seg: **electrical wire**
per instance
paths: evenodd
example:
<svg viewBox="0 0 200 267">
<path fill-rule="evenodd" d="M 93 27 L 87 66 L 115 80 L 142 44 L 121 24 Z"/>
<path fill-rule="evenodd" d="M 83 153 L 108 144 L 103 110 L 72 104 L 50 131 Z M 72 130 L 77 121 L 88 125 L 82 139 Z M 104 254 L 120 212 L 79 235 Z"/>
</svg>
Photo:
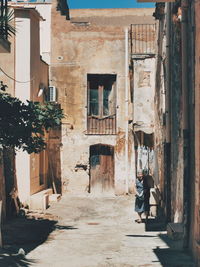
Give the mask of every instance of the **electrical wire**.
<svg viewBox="0 0 200 267">
<path fill-rule="evenodd" d="M 31 82 L 35 79 L 34 76 L 31 80 L 27 81 L 19 81 L 9 75 L 0 67 L 0 71 L 10 79 L 18 83 L 27 83 Z"/>
</svg>

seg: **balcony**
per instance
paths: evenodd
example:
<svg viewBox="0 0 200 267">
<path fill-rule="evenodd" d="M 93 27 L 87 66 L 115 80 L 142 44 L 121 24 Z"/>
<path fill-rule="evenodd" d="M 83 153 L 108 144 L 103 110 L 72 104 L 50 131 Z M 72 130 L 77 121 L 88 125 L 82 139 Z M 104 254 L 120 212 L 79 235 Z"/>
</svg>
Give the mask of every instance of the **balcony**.
<svg viewBox="0 0 200 267">
<path fill-rule="evenodd" d="M 130 35 L 131 45 L 131 51 L 132 57 L 140 55 L 146 55 L 152 56 L 156 54 L 156 24 L 132 24 L 131 27 Z"/>
<path fill-rule="evenodd" d="M 87 134 L 94 135 L 112 135 L 116 134 L 116 78 L 116 74 L 87 74 L 88 86 L 88 107 L 87 105 L 88 110 L 87 123 Z"/>
<path fill-rule="evenodd" d="M 8 11 L 7 0 L 0 0 L 0 53 L 9 53 L 10 51 L 10 42 L 8 40 L 9 31 L 8 30 Z"/>
<path fill-rule="evenodd" d="M 87 134 L 92 135 L 115 135 L 116 133 L 116 115 L 111 115 L 113 116 L 103 117 L 105 118 L 100 118 L 93 116 L 88 116 L 87 121 Z"/>
</svg>

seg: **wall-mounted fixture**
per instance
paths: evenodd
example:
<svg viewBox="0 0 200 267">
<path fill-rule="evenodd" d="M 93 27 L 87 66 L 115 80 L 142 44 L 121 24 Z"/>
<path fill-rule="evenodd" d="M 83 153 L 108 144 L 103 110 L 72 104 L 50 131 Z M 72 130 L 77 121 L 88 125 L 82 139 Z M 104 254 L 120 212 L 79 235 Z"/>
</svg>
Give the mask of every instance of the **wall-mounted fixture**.
<svg viewBox="0 0 200 267">
<path fill-rule="evenodd" d="M 37 96 L 40 97 L 42 96 L 45 90 L 45 87 L 43 83 L 42 82 L 39 86 L 39 88 Z"/>
<path fill-rule="evenodd" d="M 57 94 L 56 87 L 54 86 L 49 86 L 48 89 L 48 93 L 47 98 L 48 102 L 56 102 Z"/>
</svg>

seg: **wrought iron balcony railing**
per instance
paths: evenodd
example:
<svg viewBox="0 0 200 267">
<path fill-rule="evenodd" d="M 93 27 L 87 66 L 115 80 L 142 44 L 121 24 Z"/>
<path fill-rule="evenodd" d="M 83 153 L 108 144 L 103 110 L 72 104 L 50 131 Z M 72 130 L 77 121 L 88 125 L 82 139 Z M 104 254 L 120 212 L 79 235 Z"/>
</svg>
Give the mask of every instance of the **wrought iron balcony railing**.
<svg viewBox="0 0 200 267">
<path fill-rule="evenodd" d="M 102 117 L 104 118 L 99 118 L 95 116 L 88 116 L 87 119 L 87 134 L 96 135 L 115 135 L 116 133 L 116 115 L 110 115 L 112 116 Z"/>
<path fill-rule="evenodd" d="M 131 43 L 131 54 L 134 55 L 139 55 L 144 54 L 142 55 L 149 54 L 155 54 L 156 52 L 156 24 L 132 24 L 131 27 L 130 35 Z"/>
</svg>

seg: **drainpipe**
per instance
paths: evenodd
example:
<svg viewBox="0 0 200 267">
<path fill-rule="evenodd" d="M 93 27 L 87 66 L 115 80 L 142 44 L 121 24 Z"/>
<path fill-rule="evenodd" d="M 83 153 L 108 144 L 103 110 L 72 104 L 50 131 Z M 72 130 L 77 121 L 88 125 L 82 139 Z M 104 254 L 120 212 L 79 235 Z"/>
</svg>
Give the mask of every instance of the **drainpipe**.
<svg viewBox="0 0 200 267">
<path fill-rule="evenodd" d="M 126 175 L 125 184 L 125 193 L 127 194 L 129 193 L 128 168 L 128 114 L 128 109 L 129 103 L 128 99 L 129 93 L 128 89 L 129 73 L 129 69 L 128 52 L 128 28 L 125 28 L 125 177 Z"/>
<path fill-rule="evenodd" d="M 171 142 L 171 109 L 170 105 L 171 93 L 171 88 L 170 84 L 171 84 L 170 65 L 170 27 L 171 19 L 170 21 L 171 13 L 171 5 L 170 3 L 166 3 L 167 7 L 166 8 L 166 114 L 166 127 L 167 125 L 166 134 L 166 142 L 169 143 Z"/>
<path fill-rule="evenodd" d="M 166 209 L 167 221 L 170 222 L 171 220 L 171 124 L 172 106 L 171 95 L 172 97 L 171 90 L 171 68 L 170 59 L 171 53 L 170 55 L 171 45 L 171 37 L 170 39 L 171 33 L 171 3 L 166 3 L 166 134 L 165 155 L 165 162 L 166 166 L 165 171 L 165 183 Z"/>
<path fill-rule="evenodd" d="M 188 16 L 187 17 L 188 9 L 188 1 L 186 0 L 182 0 L 181 4 L 182 10 L 181 29 L 181 36 L 182 42 L 181 40 L 182 52 L 182 57 L 181 61 L 182 65 L 182 82 L 183 102 L 183 130 L 188 130 L 188 71 L 188 51 L 187 49 L 188 45 L 187 41 L 188 37 L 187 38 Z"/>
<path fill-rule="evenodd" d="M 182 0 L 181 3 L 182 14 L 181 23 L 181 40 L 182 56 L 181 60 L 182 68 L 182 88 L 183 110 L 182 108 L 183 116 L 183 150 L 184 171 L 183 182 L 184 180 L 183 188 L 183 195 L 184 209 L 183 213 L 184 219 L 183 217 L 184 227 L 184 247 L 188 247 L 189 233 L 189 202 L 190 204 L 189 197 L 189 190 L 190 192 L 189 186 L 190 182 L 189 181 L 189 121 L 188 123 L 189 115 L 188 117 L 189 109 L 189 105 L 188 101 L 189 97 L 188 89 L 188 35 L 187 37 L 188 29 L 188 0 Z"/>
</svg>

